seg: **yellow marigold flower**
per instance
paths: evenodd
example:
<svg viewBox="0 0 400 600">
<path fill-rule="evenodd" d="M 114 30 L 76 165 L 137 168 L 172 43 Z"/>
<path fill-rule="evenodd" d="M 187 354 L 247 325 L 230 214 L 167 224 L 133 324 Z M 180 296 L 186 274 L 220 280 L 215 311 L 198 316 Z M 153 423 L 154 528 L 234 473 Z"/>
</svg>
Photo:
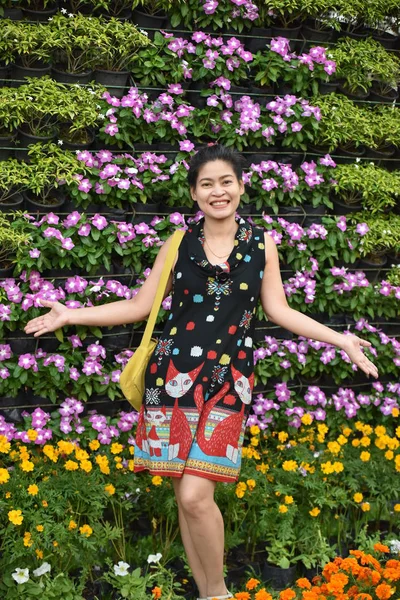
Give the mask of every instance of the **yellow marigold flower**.
<svg viewBox="0 0 400 600">
<path fill-rule="evenodd" d="M 329 430 L 329 429 L 325 424 L 321 423 L 319 423 L 317 427 L 319 433 L 323 435 L 327 435 L 326 434 Z"/>
<path fill-rule="evenodd" d="M 396 503 L 393 508 L 394 508 L 395 513 L 396 512 L 400 512 L 400 503 Z"/>
<path fill-rule="evenodd" d="M 77 528 L 77 524 L 74 520 L 70 520 L 70 522 L 68 528 L 69 530 L 73 530 Z"/>
<path fill-rule="evenodd" d="M 34 441 L 37 439 L 38 433 L 37 431 L 33 429 L 29 429 L 27 432 L 27 436 L 30 441 Z"/>
<path fill-rule="evenodd" d="M 293 497 L 291 496 L 286 495 L 284 498 L 285 503 L 288 504 L 292 504 L 294 501 Z"/>
<path fill-rule="evenodd" d="M 305 413 L 301 418 L 301 422 L 305 425 L 307 426 L 310 425 L 313 421 L 313 417 L 309 413 Z"/>
<path fill-rule="evenodd" d="M 58 453 L 57 449 L 53 446 L 49 444 L 46 444 L 43 448 L 43 452 L 48 458 L 54 462 L 57 462 L 58 458 Z"/>
<path fill-rule="evenodd" d="M 8 440 L 6 436 L 2 435 L 0 435 L 0 453 L 7 454 L 9 453 L 11 447 L 11 443 Z"/>
<path fill-rule="evenodd" d="M 353 439 L 352 442 L 352 446 L 354 447 L 358 447 L 360 444 L 360 440 L 358 439 Z"/>
<path fill-rule="evenodd" d="M 399 448 L 400 444 L 400 442 L 395 438 L 389 438 L 388 441 L 388 446 L 391 450 L 395 450 Z"/>
<path fill-rule="evenodd" d="M 28 460 L 23 460 L 21 464 L 20 462 L 20 468 L 25 472 L 29 472 L 33 471 L 34 467 L 34 463 Z"/>
<path fill-rule="evenodd" d="M 39 491 L 39 489 L 37 485 L 35 484 L 31 484 L 27 489 L 28 493 L 31 495 L 37 495 Z"/>
<path fill-rule="evenodd" d="M 364 502 L 361 504 L 361 508 L 363 512 L 368 512 L 370 509 L 370 503 L 368 502 Z"/>
<path fill-rule="evenodd" d="M 46 500 L 42 500 L 42 506 L 46 508 L 47 506 L 48 508 L 48 502 Z"/>
<path fill-rule="evenodd" d="M 57 541 L 53 541 L 53 545 L 54 547 L 58 547 L 58 545 L 59 545 Z"/>
<path fill-rule="evenodd" d="M 284 461 L 282 468 L 286 471 L 294 471 L 296 470 L 298 466 L 296 461 L 292 460 L 287 460 L 289 461 Z"/>
<path fill-rule="evenodd" d="M 11 492 L 7 491 L 5 495 L 6 499 L 7 499 L 11 498 L 11 494 L 12 496 Z"/>
<path fill-rule="evenodd" d="M 340 461 L 335 461 L 333 465 L 334 470 L 336 473 L 340 473 L 341 472 L 344 470 L 344 467 L 343 463 L 339 462 Z"/>
<path fill-rule="evenodd" d="M 320 509 L 318 507 L 314 507 L 313 509 L 309 511 L 309 514 L 313 517 L 315 517 L 319 515 L 320 513 Z"/>
<path fill-rule="evenodd" d="M 339 454 L 341 450 L 341 447 L 339 443 L 335 441 L 331 441 L 333 442 L 329 442 L 327 446 L 328 446 L 328 450 L 333 454 Z"/>
<path fill-rule="evenodd" d="M 82 460 L 80 463 L 80 468 L 84 471 L 88 473 L 92 470 L 93 466 L 91 462 L 88 460 Z M 71 462 L 73 461 L 68 461 Z"/>
<path fill-rule="evenodd" d="M 396 436 L 399 438 L 400 438 L 400 426 L 398 426 L 395 431 Z"/>
<path fill-rule="evenodd" d="M 252 446 L 257 447 L 259 444 L 259 438 L 257 437 L 251 437 L 250 442 Z"/>
<path fill-rule="evenodd" d="M 247 483 L 248 488 L 251 492 L 256 486 L 256 481 L 253 479 L 248 479 L 246 483 Z"/>
<path fill-rule="evenodd" d="M 250 448 L 246 447 L 242 447 L 242 458 L 247 459 L 252 457 L 248 455 L 252 452 L 251 451 Z"/>
<path fill-rule="evenodd" d="M 108 460 L 107 456 L 103 455 L 97 455 L 95 460 L 99 467 L 101 472 L 104 474 L 109 474 L 110 472 Z"/>
<path fill-rule="evenodd" d="M 346 438 L 345 435 L 340 434 L 337 440 L 337 442 L 342 446 L 348 443 L 348 441 L 347 436 Z"/>
<path fill-rule="evenodd" d="M 332 463 L 330 462 L 332 461 L 328 461 L 324 463 L 321 463 L 321 469 L 324 474 L 330 474 L 334 472 L 334 468 Z"/>
<path fill-rule="evenodd" d="M 360 440 L 360 442 L 361 446 L 366 447 L 370 446 L 371 442 L 371 439 L 369 437 L 365 436 L 363 436 Z"/>
<path fill-rule="evenodd" d="M 386 427 L 382 425 L 379 425 L 375 427 L 374 432 L 377 437 L 380 437 L 386 434 Z"/>
<path fill-rule="evenodd" d="M 134 460 L 129 460 L 128 463 L 128 469 L 133 472 L 134 470 Z"/>
<path fill-rule="evenodd" d="M 80 448 L 76 448 L 75 452 L 75 456 L 76 460 L 81 461 L 87 460 L 89 459 L 89 455 L 86 450 Z"/>
<path fill-rule="evenodd" d="M 362 422 L 358 421 L 355 424 L 355 426 L 356 430 L 361 431 L 363 431 L 364 427 L 364 424 Z"/>
<path fill-rule="evenodd" d="M 288 509 L 286 505 L 280 505 L 279 508 L 279 512 L 282 513 L 287 513 L 288 511 Z"/>
<path fill-rule="evenodd" d="M 392 416 L 396 418 L 398 417 L 400 413 L 399 408 L 395 407 L 393 407 L 392 410 Z"/>
<path fill-rule="evenodd" d="M 118 456 L 115 456 L 114 459 L 115 463 L 119 463 L 122 462 L 123 458 L 122 460 L 122 457 Z"/>
<path fill-rule="evenodd" d="M 400 455 L 397 455 L 395 458 L 395 465 L 396 471 L 400 471 Z"/>
<path fill-rule="evenodd" d="M 100 447 L 100 443 L 96 438 L 89 443 L 89 447 L 92 451 L 96 451 Z"/>
<path fill-rule="evenodd" d="M 69 455 L 73 453 L 75 449 L 75 445 L 72 443 L 64 440 L 60 440 L 57 444 L 58 448 L 62 454 L 64 454 Z"/>
<path fill-rule="evenodd" d="M 349 437 L 352 433 L 352 432 L 351 428 L 347 427 L 344 427 L 343 430 L 343 435 L 347 437 Z"/>
<path fill-rule="evenodd" d="M 256 425 L 254 425 L 250 427 L 250 434 L 254 436 L 259 435 L 260 431 L 260 428 Z"/>
<path fill-rule="evenodd" d="M 0 468 L 0 484 L 2 484 L 7 483 L 10 478 L 10 475 L 7 469 L 3 468 Z"/>
<path fill-rule="evenodd" d="M 152 479 L 152 484 L 156 486 L 158 486 L 162 485 L 163 479 L 161 476 L 153 476 Z"/>
<path fill-rule="evenodd" d="M 363 430 L 364 435 L 366 436 L 370 436 L 373 432 L 373 428 L 369 425 L 365 424 Z"/>
<path fill-rule="evenodd" d="M 88 537 L 93 534 L 93 530 L 87 523 L 79 528 L 80 533 L 85 536 Z"/>
<path fill-rule="evenodd" d="M 32 536 L 30 532 L 25 532 L 24 536 L 23 541 L 25 547 L 29 547 L 33 545 L 33 543 Z"/>
<path fill-rule="evenodd" d="M 134 455 L 135 449 L 133 445 L 130 445 L 129 448 L 129 453 L 132 455 Z"/>
<path fill-rule="evenodd" d="M 252 454 L 254 459 L 256 460 L 260 460 L 261 457 L 260 454 L 257 450 L 253 449 L 253 450 Z"/>
<path fill-rule="evenodd" d="M 12 510 L 8 512 L 8 515 L 9 521 L 15 525 L 21 525 L 24 518 L 21 510 Z"/>
<path fill-rule="evenodd" d="M 236 490 L 235 492 L 237 497 L 242 499 L 247 489 L 247 484 L 244 482 L 238 482 L 236 486 Z"/>
<path fill-rule="evenodd" d="M 118 454 L 122 452 L 124 447 L 123 446 L 122 444 L 116 442 L 112 444 L 110 449 L 112 454 Z"/>
<path fill-rule="evenodd" d="M 366 462 L 368 462 L 370 460 L 370 456 L 371 456 L 369 452 L 365 451 L 363 451 L 362 453 L 361 451 L 360 457 L 361 461 Z"/>
<path fill-rule="evenodd" d="M 75 471 L 79 469 L 79 466 L 77 462 L 72 460 L 68 460 L 65 464 L 64 466 L 66 470 L 71 471 Z"/>
<path fill-rule="evenodd" d="M 36 529 L 39 532 L 43 532 L 44 528 L 44 526 L 42 525 L 38 525 L 37 524 Z"/>
<path fill-rule="evenodd" d="M 110 495 L 111 495 L 115 494 L 115 490 L 116 492 L 114 485 L 110 484 L 109 484 L 104 487 L 105 491 Z"/>
<path fill-rule="evenodd" d="M 262 463 L 256 466 L 256 470 L 259 471 L 264 474 L 269 470 L 269 465 L 264 463 Z"/>
<path fill-rule="evenodd" d="M 363 494 L 359 492 L 353 495 L 353 500 L 357 503 L 358 503 L 362 502 L 363 498 Z"/>
<path fill-rule="evenodd" d="M 375 446 L 381 450 L 383 450 L 385 449 L 387 444 L 385 439 L 383 438 L 385 437 L 380 437 L 375 440 Z"/>
<path fill-rule="evenodd" d="M 289 436 L 287 432 L 282 431 L 278 433 L 278 438 L 281 443 L 283 443 L 287 440 Z"/>
<path fill-rule="evenodd" d="M 394 458 L 394 454 L 392 450 L 389 450 L 385 452 L 385 458 L 388 460 L 392 460 Z"/>
</svg>

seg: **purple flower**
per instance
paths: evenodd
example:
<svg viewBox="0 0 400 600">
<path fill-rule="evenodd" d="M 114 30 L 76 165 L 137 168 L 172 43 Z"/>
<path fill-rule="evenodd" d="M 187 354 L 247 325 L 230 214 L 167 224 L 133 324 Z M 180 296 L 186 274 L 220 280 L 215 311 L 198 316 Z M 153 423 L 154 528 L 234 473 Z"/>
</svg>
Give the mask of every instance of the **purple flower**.
<svg viewBox="0 0 400 600">
<path fill-rule="evenodd" d="M 358 223 L 356 227 L 356 231 L 359 235 L 363 236 L 367 234 L 365 233 L 368 233 L 369 229 L 368 225 L 365 223 Z"/>
<path fill-rule="evenodd" d="M 297 132 L 301 131 L 302 127 L 303 127 L 302 124 L 296 121 L 291 124 L 291 128 L 293 132 Z"/>
<path fill-rule="evenodd" d="M 346 231 L 347 227 L 346 221 L 346 217 L 344 216 L 340 216 L 337 222 L 337 226 L 342 232 Z"/>
<path fill-rule="evenodd" d="M 183 224 L 181 225 L 185 225 L 185 221 L 184 217 L 181 213 L 177 212 L 173 212 L 175 213 L 170 214 L 169 218 L 170 222 L 176 225 Z"/>
<path fill-rule="evenodd" d="M 178 84 L 172 84 L 168 85 L 168 91 L 170 94 L 174 94 L 178 95 L 183 93 L 183 90 L 181 84 L 177 83 Z"/>
<path fill-rule="evenodd" d="M 91 219 L 92 225 L 100 231 L 107 227 L 108 223 L 105 217 L 102 216 L 96 213 Z"/>
<path fill-rule="evenodd" d="M 110 124 L 107 124 L 104 131 L 105 131 L 105 133 L 111 136 L 115 136 L 119 131 L 119 129 L 117 125 L 112 123 L 108 123 Z"/>
<path fill-rule="evenodd" d="M 74 211 L 70 214 L 69 214 L 63 222 L 64 227 L 68 228 L 73 226 L 76 225 L 81 218 L 82 215 L 78 212 Z"/>
<path fill-rule="evenodd" d="M 11 358 L 12 354 L 11 346 L 8 344 L 0 344 L 0 362 L 4 361 Z"/>
<path fill-rule="evenodd" d="M 40 256 L 41 252 L 36 248 L 35 248 L 29 251 L 30 258 L 38 258 Z"/>
<path fill-rule="evenodd" d="M 180 141 L 179 142 L 180 149 L 181 151 L 190 152 L 195 147 L 193 143 L 190 140 L 186 139 L 188 140 Z"/>
<path fill-rule="evenodd" d="M 78 231 L 78 235 L 85 237 L 89 236 L 91 229 L 91 228 L 90 224 L 82 224 Z"/>
<path fill-rule="evenodd" d="M 33 366 L 37 365 L 34 355 L 28 353 L 26 354 L 20 355 L 18 359 L 18 366 L 19 366 L 25 369 L 29 369 Z"/>
<path fill-rule="evenodd" d="M 86 193 L 90 191 L 92 188 L 93 187 L 89 180 L 89 179 L 86 178 L 81 180 L 78 186 L 78 189 Z"/>
</svg>

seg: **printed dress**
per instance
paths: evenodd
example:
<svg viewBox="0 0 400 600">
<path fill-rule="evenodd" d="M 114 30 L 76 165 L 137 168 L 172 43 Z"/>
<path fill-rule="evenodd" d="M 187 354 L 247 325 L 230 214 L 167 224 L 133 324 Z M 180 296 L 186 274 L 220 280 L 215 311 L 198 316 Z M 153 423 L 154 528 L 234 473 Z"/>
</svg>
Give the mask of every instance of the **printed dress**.
<svg viewBox="0 0 400 600">
<path fill-rule="evenodd" d="M 137 427 L 135 454 L 135 472 L 148 470 L 155 475 L 180 477 L 185 473 L 225 482 L 236 481 L 239 475 L 244 431 L 251 401 L 254 378 L 253 349 L 253 318 L 260 293 L 265 261 L 264 232 L 239 217 L 234 248 L 226 263 L 214 266 L 208 261 L 203 248 L 203 219 L 190 227 L 182 240 L 174 272 L 171 313 L 146 370 L 144 400 Z"/>
</svg>

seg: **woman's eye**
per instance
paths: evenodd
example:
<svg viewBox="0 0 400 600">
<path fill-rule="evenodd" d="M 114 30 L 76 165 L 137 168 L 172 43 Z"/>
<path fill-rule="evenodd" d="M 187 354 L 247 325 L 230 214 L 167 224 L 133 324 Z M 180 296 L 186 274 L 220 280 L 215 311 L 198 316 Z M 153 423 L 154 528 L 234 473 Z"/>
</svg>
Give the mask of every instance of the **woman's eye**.
<svg viewBox="0 0 400 600">
<path fill-rule="evenodd" d="M 233 182 L 230 180 L 228 180 L 223 183 L 225 184 L 229 184 Z"/>
</svg>

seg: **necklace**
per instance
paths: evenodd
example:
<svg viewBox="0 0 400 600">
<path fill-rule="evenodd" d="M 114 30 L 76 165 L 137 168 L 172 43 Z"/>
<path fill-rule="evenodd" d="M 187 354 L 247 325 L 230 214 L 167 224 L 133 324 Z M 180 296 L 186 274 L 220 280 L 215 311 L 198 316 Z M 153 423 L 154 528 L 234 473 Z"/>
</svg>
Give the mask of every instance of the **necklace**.
<svg viewBox="0 0 400 600">
<path fill-rule="evenodd" d="M 208 241 L 206 239 L 204 235 L 204 240 L 206 245 L 207 245 L 209 249 L 215 257 L 220 258 L 220 259 L 225 258 L 230 256 L 230 252 L 227 254 L 220 256 L 215 253 L 211 248 L 209 245 Z"/>
</svg>

